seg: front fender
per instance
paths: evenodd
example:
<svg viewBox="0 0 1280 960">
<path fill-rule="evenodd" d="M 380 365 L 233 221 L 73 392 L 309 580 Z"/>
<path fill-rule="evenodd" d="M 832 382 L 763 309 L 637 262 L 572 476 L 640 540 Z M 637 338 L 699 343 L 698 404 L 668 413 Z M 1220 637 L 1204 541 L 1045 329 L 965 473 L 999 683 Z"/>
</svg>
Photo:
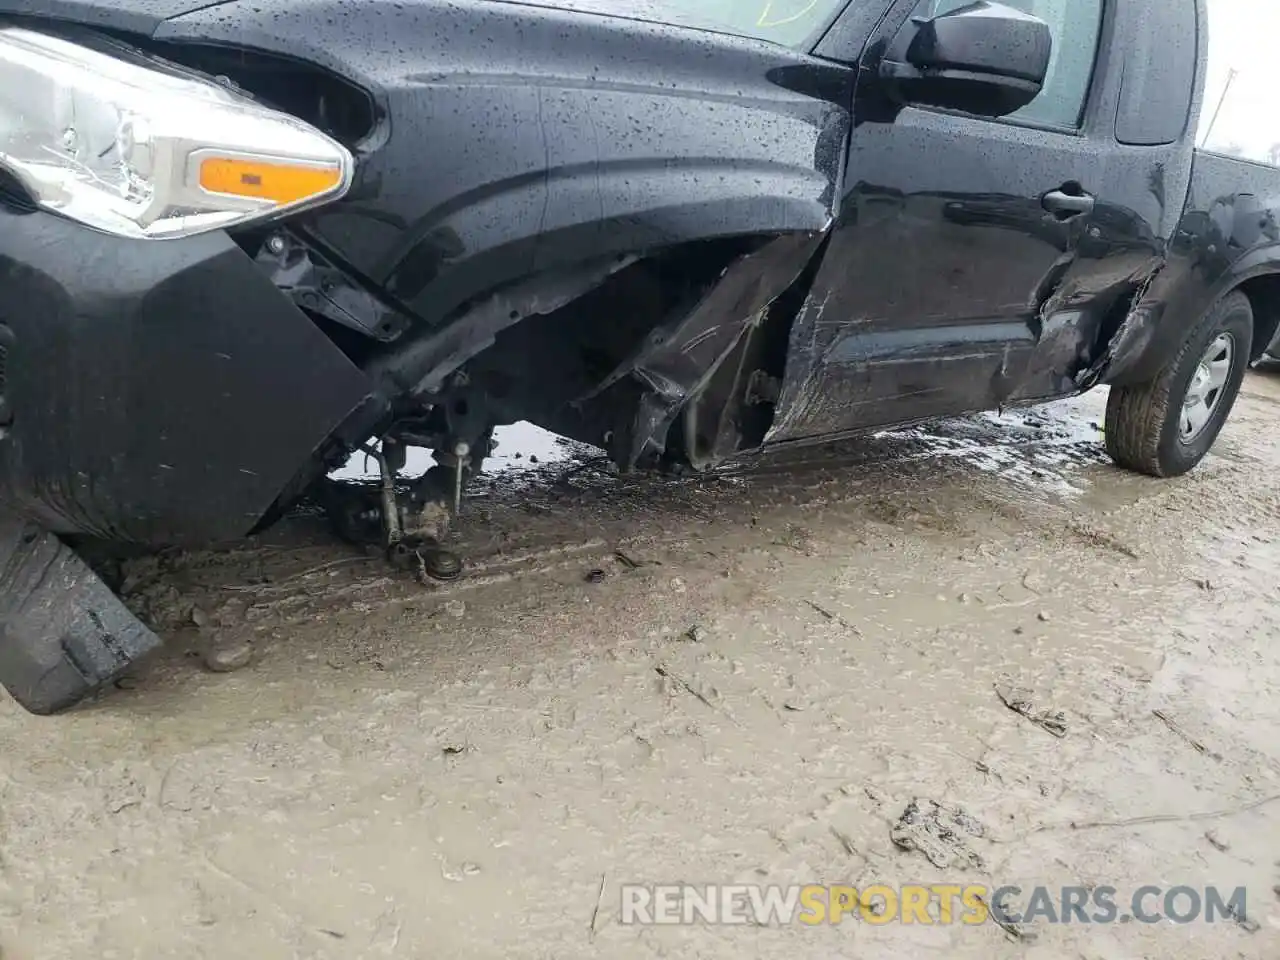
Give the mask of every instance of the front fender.
<svg viewBox="0 0 1280 960">
<path fill-rule="evenodd" d="M 641 166 L 621 163 L 588 171 L 581 168 L 562 168 L 533 183 L 520 179 L 425 221 L 407 235 L 392 257 L 385 282 L 389 292 L 431 323 L 443 320 L 459 306 L 510 282 L 607 257 L 649 253 L 696 241 L 742 236 L 824 232 L 831 222 L 830 180 L 812 169 L 776 164 L 737 165 L 731 168 L 690 161 Z"/>
<path fill-rule="evenodd" d="M 853 71 L 774 44 L 628 19 L 483 0 L 417 0 L 373 6 L 341 0 L 243 0 L 169 20 L 154 36 L 167 47 L 226 45 L 308 61 L 342 76 L 372 93 L 380 114 L 377 133 L 360 145 L 357 179 L 346 200 L 310 219 L 315 238 L 433 327 L 512 281 L 612 254 L 640 254 L 691 241 L 737 235 L 772 235 L 823 230 L 835 213 L 850 127 Z"/>
</svg>

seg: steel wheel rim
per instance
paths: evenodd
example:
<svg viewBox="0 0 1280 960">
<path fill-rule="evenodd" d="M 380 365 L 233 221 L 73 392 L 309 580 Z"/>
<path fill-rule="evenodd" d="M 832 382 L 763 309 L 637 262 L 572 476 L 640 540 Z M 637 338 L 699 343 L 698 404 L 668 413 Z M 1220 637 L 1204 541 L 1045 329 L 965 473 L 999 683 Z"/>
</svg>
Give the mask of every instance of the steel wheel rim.
<svg viewBox="0 0 1280 960">
<path fill-rule="evenodd" d="M 1236 357 L 1235 337 L 1229 333 L 1222 333 L 1211 342 L 1198 362 L 1185 394 L 1180 414 L 1179 433 L 1181 441 L 1185 444 L 1190 444 L 1200 437 L 1212 421 L 1222 405 Z"/>
</svg>

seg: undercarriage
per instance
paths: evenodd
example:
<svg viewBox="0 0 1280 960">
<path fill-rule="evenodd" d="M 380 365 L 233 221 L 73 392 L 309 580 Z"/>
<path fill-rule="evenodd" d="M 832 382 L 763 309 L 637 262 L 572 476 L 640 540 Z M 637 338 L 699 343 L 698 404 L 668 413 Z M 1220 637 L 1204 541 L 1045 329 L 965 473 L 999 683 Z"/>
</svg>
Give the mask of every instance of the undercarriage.
<svg viewBox="0 0 1280 960">
<path fill-rule="evenodd" d="M 338 535 L 354 544 L 380 546 L 393 566 L 413 572 L 420 581 L 457 579 L 462 573 L 462 559 L 445 546 L 450 529 L 462 506 L 466 486 L 488 455 L 492 433 L 487 427 L 479 431 L 428 433 L 416 433 L 417 423 L 397 423 L 382 439 L 362 446 L 360 451 L 378 466 L 378 482 L 370 484 L 321 480 L 318 498 Z M 420 477 L 408 481 L 401 478 L 410 446 L 431 448 L 435 463 Z"/>
<path fill-rule="evenodd" d="M 410 335 L 356 356 L 385 391 L 387 413 L 370 440 L 354 447 L 378 467 L 378 482 L 364 485 L 320 480 L 318 495 L 339 535 L 353 543 L 380 545 L 390 561 L 424 579 L 450 580 L 461 574 L 462 562 L 444 546 L 468 485 L 490 453 L 494 426 L 527 420 L 557 434 L 602 448 L 621 470 L 702 470 L 762 444 L 771 424 L 785 369 L 790 322 L 803 295 L 802 275 L 820 238 L 797 234 L 780 238 L 748 238 L 701 244 L 649 259 L 625 258 L 590 264 L 564 277 L 542 277 L 528 291 L 510 290 L 474 307 L 453 325 L 467 342 L 466 347 L 435 330 L 416 340 Z M 419 479 L 401 479 L 409 448 L 429 450 L 434 464 Z M 460 352 L 475 354 L 451 370 Z"/>
</svg>

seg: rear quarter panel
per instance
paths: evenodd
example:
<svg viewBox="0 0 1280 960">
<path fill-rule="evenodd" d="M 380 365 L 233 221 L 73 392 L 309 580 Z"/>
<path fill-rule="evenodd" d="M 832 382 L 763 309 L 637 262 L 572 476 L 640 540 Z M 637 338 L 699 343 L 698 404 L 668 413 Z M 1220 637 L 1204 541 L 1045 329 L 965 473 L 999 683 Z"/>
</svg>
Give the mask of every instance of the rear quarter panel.
<svg viewBox="0 0 1280 960">
<path fill-rule="evenodd" d="M 1140 383 L 1151 379 L 1175 355 L 1190 330 L 1219 299 L 1248 280 L 1280 273 L 1280 168 L 1197 150 L 1185 212 L 1170 243 L 1166 266 L 1153 280 L 1110 348 L 1113 359 L 1105 380 L 1117 384 Z M 1266 348 L 1271 337 L 1264 333 L 1253 346 L 1255 359 Z"/>
</svg>

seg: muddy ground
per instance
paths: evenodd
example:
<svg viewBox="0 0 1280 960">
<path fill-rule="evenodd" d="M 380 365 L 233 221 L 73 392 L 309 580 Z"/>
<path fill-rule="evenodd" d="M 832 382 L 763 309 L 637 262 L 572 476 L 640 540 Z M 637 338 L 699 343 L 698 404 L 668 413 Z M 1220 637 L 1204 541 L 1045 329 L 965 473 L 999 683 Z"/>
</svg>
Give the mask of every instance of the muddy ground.
<svg viewBox="0 0 1280 960">
<path fill-rule="evenodd" d="M 1100 451 L 1101 397 L 917 429 L 753 463 L 710 479 L 615 479 L 588 450 L 541 446 L 538 465 L 506 443 L 504 466 L 469 499 L 459 539 L 472 564 L 466 581 L 432 590 L 333 540 L 316 517 L 297 515 L 246 549 L 133 563 L 124 571 L 131 600 L 170 640 L 166 653 L 102 700 L 62 717 L 39 720 L 0 700 L 0 955 L 12 958 L 700 957 L 1021 958 L 1274 958 L 1280 954 L 1280 609 L 1275 597 L 1280 550 L 1280 376 L 1255 375 L 1216 455 L 1191 478 L 1161 483 L 1115 471 Z M 620 883 L 673 882 L 1085 884 L 1248 887 L 1245 922 L 1043 926 L 1012 932 L 998 926 L 634 927 L 619 923 Z M 914 797 L 960 807 L 984 827 L 947 867 L 893 844 L 891 830 Z M 233 674 L 207 672 L 199 652 L 211 643 L 232 654 L 247 641 L 253 663 Z M 1013 686 L 1049 719 L 1038 726 L 1000 700 Z"/>
</svg>

